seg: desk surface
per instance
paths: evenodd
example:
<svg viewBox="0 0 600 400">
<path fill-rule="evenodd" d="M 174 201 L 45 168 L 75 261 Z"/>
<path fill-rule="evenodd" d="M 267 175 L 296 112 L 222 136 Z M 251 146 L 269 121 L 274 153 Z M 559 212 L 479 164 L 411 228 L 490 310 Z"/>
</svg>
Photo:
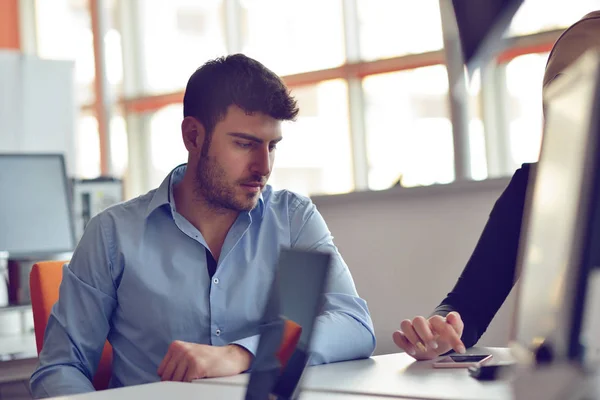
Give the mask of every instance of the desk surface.
<svg viewBox="0 0 600 400">
<path fill-rule="evenodd" d="M 417 362 L 405 353 L 398 353 L 373 357 L 369 359 L 309 367 L 302 382 L 302 387 L 313 390 L 343 393 L 353 393 L 383 396 L 398 396 L 404 398 L 452 400 L 456 399 L 475 400 L 491 399 L 496 400 L 511 398 L 511 389 L 508 381 L 499 381 L 481 382 L 469 376 L 466 369 L 433 369 L 431 361 Z M 230 377 L 209 379 L 194 381 L 209 384 L 221 384 L 247 386 L 248 374 Z M 500 348 L 473 348 L 468 351 L 473 354 L 492 353 L 494 361 L 507 361 L 511 359 L 509 350 Z"/>
<path fill-rule="evenodd" d="M 159 382 L 149 384 L 78 395 L 54 398 L 54 400 L 127 400 L 134 399 L 153 400 L 176 399 L 193 399 L 197 400 L 201 399 L 222 400 L 243 400 L 245 393 L 245 387 L 237 385 L 217 384 L 195 384 L 175 382 Z M 307 391 L 301 394 L 301 400 L 372 400 L 381 399 L 381 397 L 375 396 L 353 395 L 334 393 L 323 393 Z"/>
<path fill-rule="evenodd" d="M 512 390 L 509 381 L 480 382 L 470 377 L 465 369 L 433 369 L 431 361 L 417 362 L 405 353 L 398 353 L 373 357 L 369 359 L 309 367 L 302 383 L 304 390 L 301 396 L 301 400 L 369 400 L 385 398 L 455 400 L 453 399 L 472 400 L 503 400 L 512 398 Z M 162 399 L 243 399 L 249 375 L 245 374 L 231 377 L 199 380 L 192 383 L 161 382 L 74 396 L 56 398 L 67 400 L 118 400 L 136 398 L 147 400 Z M 491 348 L 487 349 L 469 349 L 469 353 L 493 353 L 495 361 L 505 361 L 511 359 L 508 349 Z"/>
</svg>

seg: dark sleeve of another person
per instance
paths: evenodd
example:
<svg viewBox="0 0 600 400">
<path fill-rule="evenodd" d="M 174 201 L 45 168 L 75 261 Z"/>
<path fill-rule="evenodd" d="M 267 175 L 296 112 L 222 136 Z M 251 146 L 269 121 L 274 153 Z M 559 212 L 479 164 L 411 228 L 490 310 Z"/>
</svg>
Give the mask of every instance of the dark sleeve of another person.
<svg viewBox="0 0 600 400">
<path fill-rule="evenodd" d="M 462 341 L 468 349 L 476 344 L 509 294 L 516 279 L 515 275 L 523 214 L 531 165 L 525 164 L 516 171 L 507 187 L 496 202 L 474 251 L 451 292 L 447 296 L 436 308 L 433 314 L 445 316 L 452 311 L 459 311 L 464 323 Z"/>
</svg>

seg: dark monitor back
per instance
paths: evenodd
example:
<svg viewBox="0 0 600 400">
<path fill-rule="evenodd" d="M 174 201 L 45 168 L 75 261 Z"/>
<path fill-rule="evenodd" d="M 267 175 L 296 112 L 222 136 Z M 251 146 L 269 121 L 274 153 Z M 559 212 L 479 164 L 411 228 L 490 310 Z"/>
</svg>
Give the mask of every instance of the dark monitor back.
<svg viewBox="0 0 600 400">
<path fill-rule="evenodd" d="M 452 0 L 453 7 L 461 45 L 464 62 L 470 72 L 488 62 L 498 50 L 504 33 L 510 24 L 514 15 L 524 0 Z"/>
<path fill-rule="evenodd" d="M 247 389 L 246 400 L 262 400 L 268 398 L 287 400 L 298 397 L 298 385 L 310 358 L 310 345 L 316 319 L 321 310 L 330 267 L 331 257 L 330 253 L 293 249 L 283 249 L 280 255 L 276 275 L 265 311 L 260 331 L 261 337 L 254 361 Z M 275 355 L 281 347 L 285 322 L 290 321 L 300 326 L 301 331 L 298 343 L 283 369 Z"/>
</svg>

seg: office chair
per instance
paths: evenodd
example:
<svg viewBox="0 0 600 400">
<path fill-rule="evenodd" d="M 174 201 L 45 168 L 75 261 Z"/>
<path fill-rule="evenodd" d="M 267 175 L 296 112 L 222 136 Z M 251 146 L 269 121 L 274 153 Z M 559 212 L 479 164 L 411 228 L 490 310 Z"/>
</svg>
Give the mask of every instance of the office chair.
<svg viewBox="0 0 600 400">
<path fill-rule="evenodd" d="M 34 326 L 38 356 L 43 346 L 44 335 L 52 307 L 58 299 L 59 295 L 59 289 L 62 278 L 62 267 L 68 261 L 46 261 L 36 263 L 32 268 L 30 275 L 30 292 L 34 321 Z M 106 341 L 96 373 L 93 379 L 93 385 L 96 390 L 107 390 L 112 371 L 112 346 Z"/>
<path fill-rule="evenodd" d="M 33 265 L 30 275 L 30 292 L 34 321 L 35 334 L 38 356 L 42 349 L 45 331 L 52 307 L 58 301 L 60 284 L 62 280 L 62 267 L 68 261 L 43 261 Z M 290 320 L 286 319 L 282 343 L 276 355 L 284 367 L 295 350 L 301 334 L 301 326 Z M 107 390 L 112 371 L 112 346 L 106 341 L 101 358 L 92 384 L 96 390 Z"/>
</svg>

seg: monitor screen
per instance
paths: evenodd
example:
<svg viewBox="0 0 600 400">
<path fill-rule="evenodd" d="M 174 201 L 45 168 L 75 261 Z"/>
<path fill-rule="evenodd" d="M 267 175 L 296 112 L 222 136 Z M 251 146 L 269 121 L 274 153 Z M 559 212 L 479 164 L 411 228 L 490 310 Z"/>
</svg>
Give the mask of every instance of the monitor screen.
<svg viewBox="0 0 600 400">
<path fill-rule="evenodd" d="M 74 241 L 70 199 L 63 155 L 57 154 L 0 154 L 0 192 L 2 199 L 0 210 L 0 251 L 7 251 L 10 257 L 24 257 L 73 251 Z"/>
<path fill-rule="evenodd" d="M 579 332 L 588 266 L 585 260 L 590 229 L 590 221 L 595 206 L 592 201 L 600 155 L 597 150 L 597 138 L 599 53 L 589 52 L 580 58 L 547 88 L 545 102 L 547 109 L 543 143 L 534 183 L 529 186 L 529 207 L 524 219 L 520 256 L 521 281 L 518 293 L 515 344 L 522 349 L 537 351 L 543 347 L 551 352 L 552 359 L 579 359 Z"/>
<path fill-rule="evenodd" d="M 461 45 L 464 62 L 470 72 L 484 65 L 488 62 L 499 49 L 503 35 L 523 1 L 524 0 L 452 0 L 453 9 Z"/>
</svg>

